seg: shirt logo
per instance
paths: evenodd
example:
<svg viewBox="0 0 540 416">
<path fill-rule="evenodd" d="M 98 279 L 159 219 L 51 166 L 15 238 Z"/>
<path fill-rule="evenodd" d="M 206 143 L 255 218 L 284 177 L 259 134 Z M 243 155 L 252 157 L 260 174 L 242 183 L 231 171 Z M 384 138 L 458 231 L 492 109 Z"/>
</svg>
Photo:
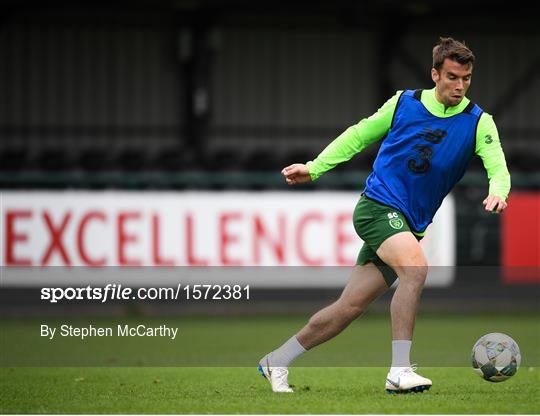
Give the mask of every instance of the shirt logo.
<svg viewBox="0 0 540 416">
<path fill-rule="evenodd" d="M 434 148 L 430 145 L 422 142 L 413 146 L 413 150 L 416 151 L 414 156 L 407 161 L 407 166 L 410 171 L 416 174 L 422 174 L 428 171 L 431 165 L 431 160 L 434 154 Z M 420 138 L 432 144 L 436 145 L 440 143 L 447 134 L 445 130 L 437 129 L 433 130 L 426 126 L 422 131 L 414 136 L 415 139 Z"/>
<path fill-rule="evenodd" d="M 492 143 L 493 141 L 492 136 L 488 134 L 488 135 L 485 136 L 485 143 L 488 144 Z"/>
<path fill-rule="evenodd" d="M 442 140 L 447 134 L 447 132 L 443 130 L 439 129 L 432 130 L 432 129 L 428 127 L 424 127 L 421 132 L 416 135 L 415 137 L 420 137 L 429 142 L 435 144 L 439 144 Z"/>
<path fill-rule="evenodd" d="M 403 221 L 402 220 L 398 218 L 395 218 L 388 221 L 391 227 L 397 230 L 402 229 L 404 225 Z"/>
</svg>

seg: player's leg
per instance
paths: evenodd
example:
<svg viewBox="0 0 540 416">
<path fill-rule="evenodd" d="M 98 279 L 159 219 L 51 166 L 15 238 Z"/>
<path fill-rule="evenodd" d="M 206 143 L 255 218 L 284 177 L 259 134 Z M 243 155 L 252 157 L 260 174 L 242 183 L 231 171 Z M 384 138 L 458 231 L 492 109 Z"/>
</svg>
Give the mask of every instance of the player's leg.
<svg viewBox="0 0 540 416">
<path fill-rule="evenodd" d="M 358 265 L 354 267 L 349 280 L 340 297 L 337 301 L 317 312 L 299 332 L 277 349 L 266 355 L 259 363 L 259 370 L 270 383 L 274 392 L 292 392 L 288 384 L 288 372 L 287 368 L 293 360 L 306 351 L 332 338 L 341 332 L 356 318 L 363 313 L 370 303 L 387 290 L 388 286 L 379 270 L 373 264 L 369 263 L 363 266 Z"/>
<path fill-rule="evenodd" d="M 390 286 L 398 276 L 400 281 L 391 304 L 391 310 L 393 330 L 392 355 L 392 366 L 387 381 L 387 390 L 400 392 L 422 390 L 431 385 L 431 381 L 417 375 L 410 366 L 410 353 L 414 323 L 418 301 L 425 280 L 427 268 L 425 258 L 416 238 L 412 233 L 406 218 L 400 211 L 363 196 L 358 203 L 353 216 L 354 225 L 358 234 L 374 252 L 374 257 L 368 259 L 380 269 Z M 396 374 L 404 371 L 402 376 Z"/>
<path fill-rule="evenodd" d="M 379 258 L 392 268 L 399 277 L 399 283 L 392 299 L 391 306 L 392 330 L 392 365 L 386 383 L 387 391 L 392 392 L 424 391 L 432 385 L 431 380 L 427 379 L 416 374 L 410 363 L 410 352 L 417 308 L 427 274 L 427 262 L 422 250 L 415 236 L 409 232 L 401 232 L 386 239 L 380 246 L 377 251 Z"/>
<path fill-rule="evenodd" d="M 416 312 L 419 300 L 425 281 L 427 274 L 427 261 L 419 243 L 412 233 L 408 232 L 404 232 L 394 235 L 385 240 L 377 251 L 377 255 L 399 275 L 399 283 L 392 299 L 391 305 L 392 327 L 392 334 L 394 339 L 412 339 L 415 321 Z"/>
<path fill-rule="evenodd" d="M 350 323 L 364 312 L 371 302 L 386 291 L 388 287 L 379 269 L 369 262 L 368 264 L 355 266 L 349 280 L 340 297 L 337 301 L 321 310 L 311 317 L 308 323 L 299 332 L 296 337 L 303 347 L 308 350 L 332 338 L 344 330 Z"/>
</svg>

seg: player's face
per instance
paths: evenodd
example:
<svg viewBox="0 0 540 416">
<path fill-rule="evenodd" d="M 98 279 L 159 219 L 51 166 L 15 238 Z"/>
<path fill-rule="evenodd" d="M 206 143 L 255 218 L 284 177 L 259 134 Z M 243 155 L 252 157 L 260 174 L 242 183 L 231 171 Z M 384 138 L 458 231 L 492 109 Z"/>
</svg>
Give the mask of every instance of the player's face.
<svg viewBox="0 0 540 416">
<path fill-rule="evenodd" d="M 443 63 L 442 67 L 438 71 L 432 67 L 432 78 L 436 85 L 436 93 L 437 99 L 447 107 L 458 105 L 464 98 L 470 85 L 473 66 L 470 64 L 463 65 L 450 59 L 446 58 Z"/>
</svg>

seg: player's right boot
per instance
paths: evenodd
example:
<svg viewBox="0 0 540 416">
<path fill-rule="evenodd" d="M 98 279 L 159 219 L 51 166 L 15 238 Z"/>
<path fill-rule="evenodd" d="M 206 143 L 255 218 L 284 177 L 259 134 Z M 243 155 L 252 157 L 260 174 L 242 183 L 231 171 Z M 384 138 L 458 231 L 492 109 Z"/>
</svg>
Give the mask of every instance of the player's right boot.
<svg viewBox="0 0 540 416">
<path fill-rule="evenodd" d="M 388 373 L 385 387 L 387 392 L 391 394 L 402 393 L 408 393 L 413 392 L 415 393 L 422 392 L 429 389 L 432 385 L 432 381 L 429 379 L 421 376 L 416 373 L 416 369 L 415 365 L 410 367 L 407 367 L 392 376 Z"/>
<path fill-rule="evenodd" d="M 287 367 L 272 367 L 269 358 L 269 354 L 268 354 L 260 360 L 259 364 L 258 369 L 261 374 L 271 385 L 273 391 L 279 393 L 292 393 L 293 391 L 290 387 L 288 383 L 288 371 Z"/>
</svg>

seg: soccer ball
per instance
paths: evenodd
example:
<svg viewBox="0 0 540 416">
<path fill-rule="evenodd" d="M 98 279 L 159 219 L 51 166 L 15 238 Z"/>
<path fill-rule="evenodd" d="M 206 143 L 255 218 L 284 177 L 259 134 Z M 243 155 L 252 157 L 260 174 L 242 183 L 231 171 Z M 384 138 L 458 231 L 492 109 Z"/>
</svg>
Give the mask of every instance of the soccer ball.
<svg viewBox="0 0 540 416">
<path fill-rule="evenodd" d="M 508 335 L 501 333 L 488 333 L 480 338 L 475 344 L 472 350 L 472 366 L 474 371 L 481 377 L 488 381 L 495 382 L 505 381 L 516 373 L 521 361 L 521 357 L 519 348 L 516 342 Z"/>
</svg>

